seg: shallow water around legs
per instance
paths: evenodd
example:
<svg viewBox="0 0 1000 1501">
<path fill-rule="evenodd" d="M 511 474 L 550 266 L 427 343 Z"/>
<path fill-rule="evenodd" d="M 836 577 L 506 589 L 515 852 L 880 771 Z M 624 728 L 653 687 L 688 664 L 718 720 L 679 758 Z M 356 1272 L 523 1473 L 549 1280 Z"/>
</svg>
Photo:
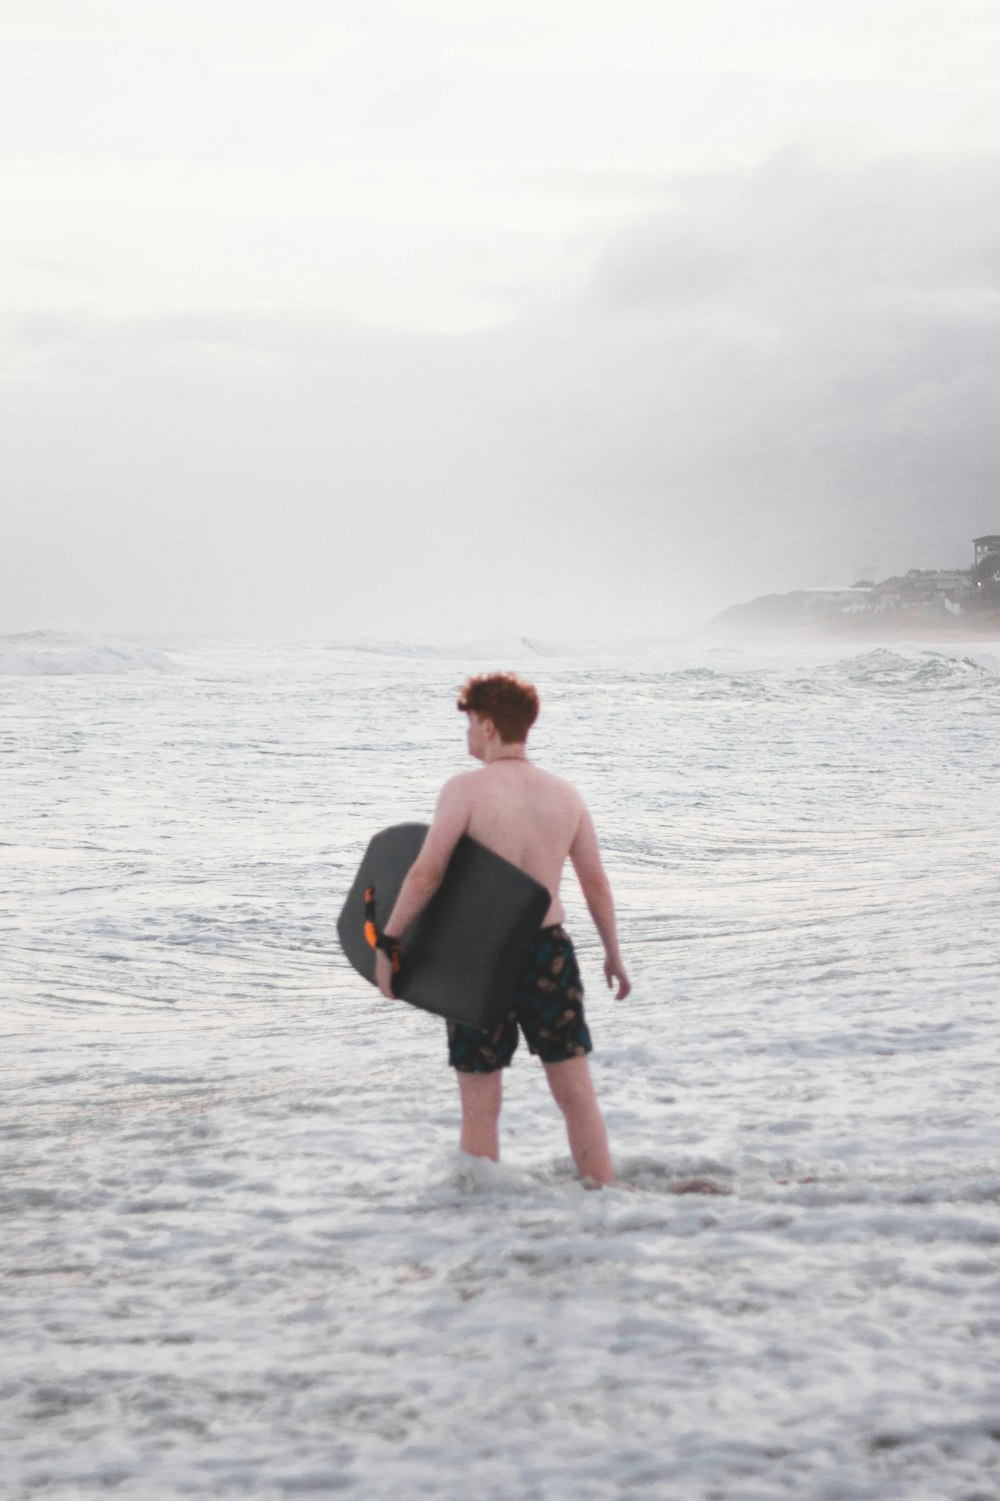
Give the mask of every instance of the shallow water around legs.
<svg viewBox="0 0 1000 1501">
<path fill-rule="evenodd" d="M 347 1495 L 515 1501 L 617 1497 L 986 1501 L 1000 1494 L 1000 1137 L 996 1122 L 998 655 L 977 646 L 760 655 L 680 644 L 618 658 L 507 642 L 475 659 L 318 646 L 109 643 L 57 637 L 0 642 L 0 1035 L 0 1495 L 22 1498 Z M 430 816 L 440 781 L 465 765 L 453 691 L 467 670 L 511 664 L 533 676 L 544 699 L 532 753 L 583 790 L 601 830 L 635 994 L 618 1006 L 603 992 L 599 950 L 573 885 L 566 892 L 596 1046 L 592 1064 L 622 1182 L 601 1194 L 580 1190 L 540 1068 L 521 1051 L 507 1077 L 501 1166 L 457 1155 L 457 1104 L 438 1021 L 377 999 L 338 956 L 335 917 L 367 838 L 381 825 Z M 692 1176 L 724 1192 L 677 1193 Z"/>
</svg>

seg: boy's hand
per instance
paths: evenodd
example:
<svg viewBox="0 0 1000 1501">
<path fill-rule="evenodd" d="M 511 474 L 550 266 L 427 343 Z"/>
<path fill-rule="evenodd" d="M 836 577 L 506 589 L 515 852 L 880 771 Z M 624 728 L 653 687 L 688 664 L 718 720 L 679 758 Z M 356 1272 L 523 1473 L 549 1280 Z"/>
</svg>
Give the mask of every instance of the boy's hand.
<svg viewBox="0 0 1000 1501">
<path fill-rule="evenodd" d="M 615 998 L 619 1000 L 625 999 L 629 994 L 632 987 L 620 956 L 606 956 L 604 963 L 604 971 L 608 987 L 612 988 L 617 979 L 618 986 Z"/>
<path fill-rule="evenodd" d="M 390 960 L 387 954 L 381 950 L 377 950 L 375 958 L 375 982 L 381 994 L 386 998 L 395 999 L 392 987 L 392 969 Z"/>
</svg>

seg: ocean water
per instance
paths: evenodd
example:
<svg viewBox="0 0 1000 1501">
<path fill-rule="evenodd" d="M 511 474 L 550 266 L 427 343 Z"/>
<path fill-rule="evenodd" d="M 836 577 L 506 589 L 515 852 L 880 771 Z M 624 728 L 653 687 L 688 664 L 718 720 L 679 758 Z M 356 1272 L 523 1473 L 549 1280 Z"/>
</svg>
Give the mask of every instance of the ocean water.
<svg viewBox="0 0 1000 1501">
<path fill-rule="evenodd" d="M 995 1501 L 1000 1494 L 1000 1127 L 996 1124 L 1000 646 L 745 652 L 688 643 L 479 642 L 459 651 L 359 645 L 116 641 L 43 632 L 0 640 L 0 1494 L 14 1498 L 421 1497 L 489 1501 L 649 1497 L 696 1501 Z M 440 781 L 466 765 L 453 692 L 467 671 L 491 666 L 530 673 L 544 698 L 532 754 L 578 784 L 594 811 L 616 893 L 633 997 L 616 1004 L 603 989 L 599 949 L 571 877 L 566 892 L 596 1046 L 592 1064 L 623 1183 L 600 1194 L 580 1189 L 539 1066 L 520 1051 L 507 1079 L 500 1166 L 458 1156 L 456 1100 L 439 1021 L 376 997 L 337 953 L 335 916 L 368 836 L 389 822 L 429 817 Z M 676 1193 L 693 1174 L 725 1192 Z"/>
</svg>

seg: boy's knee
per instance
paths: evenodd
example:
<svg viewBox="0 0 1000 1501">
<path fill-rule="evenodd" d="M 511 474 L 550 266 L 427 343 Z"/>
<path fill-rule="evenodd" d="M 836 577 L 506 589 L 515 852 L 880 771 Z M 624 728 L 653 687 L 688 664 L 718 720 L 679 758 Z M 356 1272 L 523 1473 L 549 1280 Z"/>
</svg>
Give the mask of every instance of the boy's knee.
<svg viewBox="0 0 1000 1501">
<path fill-rule="evenodd" d="M 589 1072 L 581 1073 L 575 1071 L 564 1076 L 559 1074 L 557 1065 L 552 1068 L 549 1074 L 550 1087 L 557 1104 L 563 1112 L 574 1112 L 592 1107 L 596 1102 L 596 1095 Z"/>
</svg>

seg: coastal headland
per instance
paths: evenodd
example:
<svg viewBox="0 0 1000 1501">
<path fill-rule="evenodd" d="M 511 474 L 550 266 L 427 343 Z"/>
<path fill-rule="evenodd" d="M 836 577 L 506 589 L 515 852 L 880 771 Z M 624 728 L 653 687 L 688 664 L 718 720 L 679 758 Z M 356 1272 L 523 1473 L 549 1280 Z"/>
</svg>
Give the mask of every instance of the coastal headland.
<svg viewBox="0 0 1000 1501">
<path fill-rule="evenodd" d="M 916 569 L 879 581 L 861 580 L 849 585 L 836 585 L 763 595 L 729 607 L 707 623 L 702 632 L 722 638 L 761 637 L 801 641 L 841 639 L 886 641 L 904 639 L 931 640 L 964 638 L 1000 640 L 1000 533 L 974 539 L 974 562 L 968 570 Z"/>
</svg>

